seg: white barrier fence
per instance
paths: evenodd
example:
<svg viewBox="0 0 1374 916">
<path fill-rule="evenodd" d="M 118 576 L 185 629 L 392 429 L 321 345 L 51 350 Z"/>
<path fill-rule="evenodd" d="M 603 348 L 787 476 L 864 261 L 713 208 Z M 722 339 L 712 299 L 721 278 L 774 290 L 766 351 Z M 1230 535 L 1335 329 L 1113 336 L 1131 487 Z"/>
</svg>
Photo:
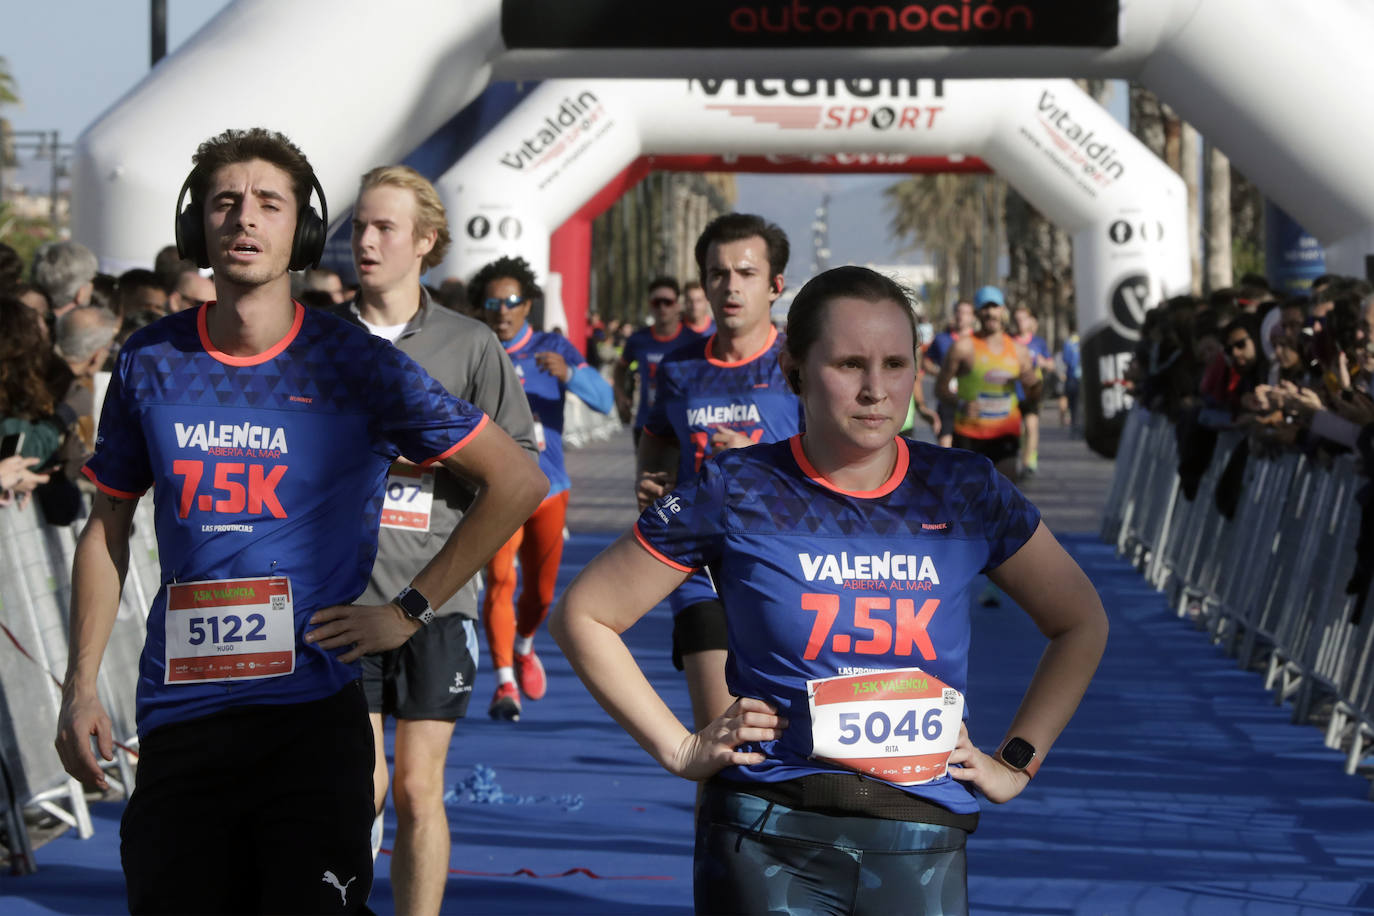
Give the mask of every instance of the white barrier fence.
<svg viewBox="0 0 1374 916">
<path fill-rule="evenodd" d="M 34 868 L 25 822 L 26 816 L 47 814 L 75 827 L 83 838 L 93 832 L 80 785 L 64 773 L 53 746 L 60 702 L 59 680 L 67 665 L 71 568 L 78 528 L 46 525 L 37 506 L 31 503 L 22 510 L 12 507 L 0 511 L 0 701 L 5 728 L 0 729 L 0 758 L 6 790 L 3 798 L 13 873 L 24 873 Z M 139 655 L 144 638 L 147 609 L 160 579 L 151 503 L 144 502 L 136 512 L 127 573 L 121 603 L 99 675 L 99 694 L 111 719 L 117 748 L 110 779 L 116 789 L 132 785 L 132 758 L 136 755 L 135 696 Z"/>
<path fill-rule="evenodd" d="M 1153 586 L 1169 595 L 1179 615 L 1191 617 L 1246 668 L 1258 667 L 1277 704 L 1292 701 L 1294 722 L 1325 721 L 1326 745 L 1346 752 L 1346 773 L 1354 773 L 1364 758 L 1374 752 L 1374 599 L 1361 603 L 1345 590 L 1357 563 L 1355 543 L 1362 511 L 1354 493 L 1369 482 L 1349 455 L 1324 464 L 1294 451 L 1276 457 L 1236 456 L 1244 437 L 1232 431 L 1218 434 L 1215 451 L 1190 501 L 1181 486 L 1175 428 L 1166 417 L 1136 408 L 1126 424 L 1102 529 L 1103 537 L 1134 562 Z M 1218 491 L 1235 512 L 1229 519 L 1218 509 Z"/>
</svg>

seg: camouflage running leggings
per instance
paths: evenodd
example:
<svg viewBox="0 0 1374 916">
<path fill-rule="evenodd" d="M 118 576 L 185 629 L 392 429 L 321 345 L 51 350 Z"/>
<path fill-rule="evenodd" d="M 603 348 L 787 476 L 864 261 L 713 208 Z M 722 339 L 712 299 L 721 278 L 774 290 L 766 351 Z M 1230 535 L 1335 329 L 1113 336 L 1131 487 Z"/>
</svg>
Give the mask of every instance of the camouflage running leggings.
<svg viewBox="0 0 1374 916">
<path fill-rule="evenodd" d="M 750 914 L 781 913 L 803 916 L 826 914 L 968 914 L 965 848 L 967 832 L 958 828 L 857 816 L 834 816 L 790 808 L 750 795 L 710 785 L 704 788 L 697 824 L 694 875 L 695 910 L 699 914 Z"/>
</svg>

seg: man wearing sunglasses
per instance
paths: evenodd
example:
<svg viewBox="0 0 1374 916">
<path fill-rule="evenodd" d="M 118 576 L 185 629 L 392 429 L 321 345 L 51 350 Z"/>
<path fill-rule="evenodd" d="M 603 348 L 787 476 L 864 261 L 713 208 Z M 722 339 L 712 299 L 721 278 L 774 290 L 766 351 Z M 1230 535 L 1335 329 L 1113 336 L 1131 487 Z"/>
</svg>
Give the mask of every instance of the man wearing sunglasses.
<svg viewBox="0 0 1374 916">
<path fill-rule="evenodd" d="M 630 421 L 631 401 L 627 383 L 631 366 L 637 366 L 636 377 L 639 393 L 639 404 L 634 416 L 633 439 L 637 450 L 642 428 L 653 404 L 655 379 L 658 366 L 666 354 L 699 336 L 683 323 L 679 286 L 675 277 L 661 276 L 650 281 L 649 288 L 649 304 L 653 325 L 633 333 L 627 341 L 621 356 L 615 365 L 613 384 L 618 412 L 623 423 Z"/>
<path fill-rule="evenodd" d="M 547 678 L 534 646 L 534 637 L 551 608 L 564 544 L 563 537 L 571 483 L 563 456 L 564 407 L 570 392 L 598 413 L 611 414 L 614 399 L 609 383 L 586 362 L 582 354 L 561 334 L 535 329 L 529 318 L 542 293 L 531 267 L 523 258 L 506 256 L 484 265 L 472 278 L 470 289 L 513 364 L 534 415 L 540 465 L 551 485 L 539 507 L 487 564 L 483 619 L 498 686 L 487 709 L 493 720 L 518 721 L 522 713 L 522 699 L 539 700 L 546 694 Z M 516 559 L 519 563 L 520 597 L 516 600 Z"/>
<path fill-rule="evenodd" d="M 450 240 L 445 209 L 433 187 L 423 176 L 405 166 L 385 166 L 364 174 L 352 222 L 352 251 L 359 282 L 359 297 L 336 312 L 395 344 L 452 394 L 477 406 L 537 460 L 533 419 L 518 376 L 496 337 L 482 323 L 439 306 L 420 283 L 421 272 L 441 263 Z M 381 818 L 389 781 L 383 741 L 383 717 L 389 715 L 396 719 L 394 801 L 398 819 L 390 873 L 398 913 L 438 913 L 447 877 L 450 838 L 443 800 L 445 762 L 456 720 L 465 716 L 475 679 L 478 654 L 476 627 L 479 584 L 475 576 L 452 599 L 433 609 L 437 617 L 400 648 L 363 658 L 363 679 L 375 741 L 374 801 L 378 819 L 373 832 L 374 856 L 381 840 Z M 423 472 L 412 465 L 396 464 L 389 475 L 377 556 L 363 601 L 385 602 L 407 585 L 471 506 L 474 492 L 440 467 Z"/>
</svg>

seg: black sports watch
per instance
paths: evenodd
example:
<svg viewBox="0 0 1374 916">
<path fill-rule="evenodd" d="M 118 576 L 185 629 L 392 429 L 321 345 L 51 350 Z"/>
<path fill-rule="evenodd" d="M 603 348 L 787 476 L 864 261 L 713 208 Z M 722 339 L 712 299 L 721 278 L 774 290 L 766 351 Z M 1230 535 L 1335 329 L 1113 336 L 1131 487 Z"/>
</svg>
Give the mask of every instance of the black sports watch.
<svg viewBox="0 0 1374 916">
<path fill-rule="evenodd" d="M 1013 736 L 1007 739 L 998 751 L 998 757 L 1006 764 L 1014 769 L 1026 772 L 1028 777 L 1034 777 L 1039 768 L 1041 761 L 1037 753 L 1036 748 L 1023 738 Z"/>
<path fill-rule="evenodd" d="M 436 616 L 427 598 L 411 586 L 407 586 L 401 590 L 393 600 L 409 617 L 418 621 L 423 625 L 427 625 L 434 620 Z"/>
</svg>

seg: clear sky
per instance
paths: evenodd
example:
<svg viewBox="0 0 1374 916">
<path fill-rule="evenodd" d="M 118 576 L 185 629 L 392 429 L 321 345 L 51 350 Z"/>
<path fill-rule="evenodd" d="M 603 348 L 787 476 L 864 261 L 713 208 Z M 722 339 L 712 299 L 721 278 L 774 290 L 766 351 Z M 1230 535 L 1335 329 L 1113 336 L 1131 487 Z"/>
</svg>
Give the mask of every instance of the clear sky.
<svg viewBox="0 0 1374 916">
<path fill-rule="evenodd" d="M 74 140 L 80 132 L 133 87 L 150 69 L 150 3 L 146 0 L 19 0 L 5 3 L 0 50 L 16 83 L 22 106 L 5 106 L 5 116 L 16 130 L 59 130 L 65 143 Z M 167 34 L 169 54 L 222 8 L 229 0 L 167 0 Z"/>
</svg>

